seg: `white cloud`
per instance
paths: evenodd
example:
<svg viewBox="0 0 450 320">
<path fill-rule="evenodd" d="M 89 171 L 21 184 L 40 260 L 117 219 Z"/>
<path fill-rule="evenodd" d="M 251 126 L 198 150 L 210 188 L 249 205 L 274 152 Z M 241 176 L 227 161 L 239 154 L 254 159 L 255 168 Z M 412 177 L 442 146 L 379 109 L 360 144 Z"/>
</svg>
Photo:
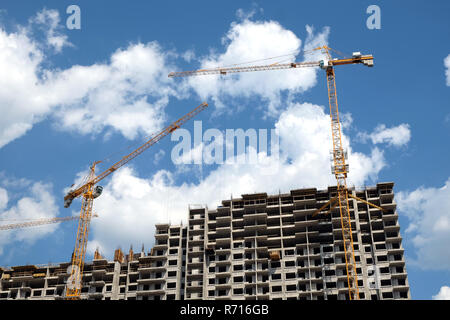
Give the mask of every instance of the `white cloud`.
<svg viewBox="0 0 450 320">
<path fill-rule="evenodd" d="M 422 269 L 443 270 L 450 270 L 450 257 L 448 253 L 448 245 L 450 242 L 450 177 L 442 188 L 426 188 L 422 187 L 410 192 L 399 192 L 396 197 L 400 214 L 406 216 L 410 222 L 406 230 L 407 235 L 415 249 L 416 257 L 410 257 L 411 263 Z"/>
<path fill-rule="evenodd" d="M 304 180 L 302 186 L 307 187 L 313 185 L 319 187 L 324 187 L 335 184 L 335 180 L 331 173 L 330 153 L 332 144 L 331 140 L 329 115 L 325 113 L 324 108 L 313 104 L 306 103 L 302 104 L 292 104 L 286 111 L 281 114 L 279 119 L 275 126 L 279 129 L 279 133 L 281 141 L 281 149 L 284 156 L 298 162 L 297 167 L 298 175 L 303 177 L 300 181 Z M 374 148 L 370 156 L 360 153 L 352 151 L 348 137 L 344 134 L 342 138 L 343 147 L 348 151 L 350 170 L 349 179 L 349 183 L 361 187 L 368 178 L 374 180 L 381 169 L 386 165 L 382 153 L 378 148 Z M 347 117 L 347 121 L 351 122 L 351 117 Z"/>
<path fill-rule="evenodd" d="M 0 112 L 2 116 L 0 119 L 0 147 L 22 135 L 32 127 L 33 123 L 37 122 L 42 116 L 48 112 L 50 108 L 46 102 L 39 98 L 38 90 L 40 81 L 37 75 L 38 70 L 43 58 L 42 52 L 37 48 L 36 44 L 27 37 L 23 30 L 16 33 L 7 34 L 4 30 L 0 30 L 0 68 L 2 71 L 0 78 Z"/>
<path fill-rule="evenodd" d="M 444 64 L 446 68 L 445 75 L 446 73 L 446 82 L 447 86 L 450 86 L 450 53 L 444 60 Z"/>
<path fill-rule="evenodd" d="M 280 135 L 280 157 L 259 153 L 263 160 L 257 164 L 241 164 L 237 161 L 233 164 L 222 164 L 197 183 L 188 183 L 176 184 L 176 174 L 161 169 L 149 179 L 139 178 L 131 168 L 123 168 L 114 174 L 111 180 L 106 183 L 103 194 L 95 202 L 95 210 L 101 216 L 92 222 L 92 242 L 88 245 L 91 254 L 98 245 L 104 255 L 110 255 L 118 245 L 127 246 L 132 243 L 136 248 L 143 242 L 148 245 L 153 243 L 154 223 L 170 221 L 175 224 L 186 220 L 189 204 L 205 204 L 214 209 L 222 200 L 229 198 L 232 193 L 235 198 L 246 193 L 259 192 L 276 193 L 287 192 L 291 189 L 314 186 L 320 188 L 325 188 L 330 185 L 335 185 L 335 179 L 330 172 L 330 155 L 327 146 L 331 146 L 329 123 L 329 117 L 324 111 L 324 107 L 306 103 L 304 104 L 292 104 L 282 113 L 275 125 Z M 344 145 L 348 148 L 350 165 L 349 185 L 361 186 L 368 180 L 375 179 L 378 173 L 385 164 L 382 151 L 374 147 L 370 155 L 354 152 L 350 148 L 347 136 L 344 135 Z"/>
<path fill-rule="evenodd" d="M 58 213 L 58 209 L 55 203 L 55 199 L 51 192 L 52 187 L 48 184 L 44 184 L 40 182 L 35 182 L 23 191 L 27 194 L 8 206 L 11 201 L 8 201 L 8 190 L 0 186 L 0 220 L 2 220 L 2 224 L 8 224 L 31 219 L 49 218 L 56 217 Z M 44 225 L 44 226 L 21 229 L 3 230 L 0 234 L 0 255 L 4 253 L 5 248 L 12 242 L 24 242 L 30 245 L 35 241 L 48 235 L 56 230 L 58 226 L 57 224 Z"/>
<path fill-rule="evenodd" d="M 359 136 L 363 141 L 370 139 L 373 144 L 377 144 L 386 143 L 392 146 L 399 147 L 407 144 L 411 137 L 411 132 L 408 124 L 401 124 L 394 127 L 388 128 L 383 124 L 376 126 L 373 132 L 369 134 L 365 133 L 360 133 Z"/>
<path fill-rule="evenodd" d="M 263 9 L 259 7 L 255 4 L 253 4 L 251 9 L 247 10 L 242 9 L 242 8 L 237 9 L 236 13 L 236 17 L 241 20 L 248 20 L 252 18 L 256 13 L 263 13 Z"/>
<path fill-rule="evenodd" d="M 292 31 L 286 29 L 275 21 L 251 21 L 246 19 L 239 23 L 233 22 L 228 32 L 221 41 L 226 49 L 221 53 L 212 52 L 201 60 L 201 69 L 229 66 L 242 63 L 259 64 L 269 64 L 286 60 L 292 62 L 299 53 L 301 49 L 308 50 L 321 44 L 326 44 L 330 28 L 324 28 L 321 33 L 315 34 L 312 27 L 306 26 L 307 36 L 302 49 L 302 42 Z M 216 106 L 224 108 L 224 98 L 248 98 L 256 95 L 264 100 L 268 104 L 266 112 L 270 115 L 275 116 L 279 114 L 279 107 L 281 107 L 281 92 L 289 90 L 290 94 L 302 92 L 311 88 L 316 84 L 317 68 L 300 68 L 296 70 L 282 70 L 266 72 L 251 72 L 232 74 L 223 77 L 216 75 L 209 76 L 189 77 L 187 81 L 202 99 L 210 99 L 215 102 Z M 315 55 L 307 56 L 306 60 L 317 60 L 320 55 L 318 51 Z M 280 57 L 275 60 L 260 60 L 271 57 Z"/>
<path fill-rule="evenodd" d="M 6 189 L 2 188 L 0 188 L 0 210 L 2 210 L 6 208 L 8 201 L 8 194 Z"/>
<path fill-rule="evenodd" d="M 0 28 L 0 68 L 2 72 L 0 78 L 0 147 L 25 134 L 36 123 L 49 116 L 60 130 L 76 131 L 82 134 L 99 134 L 105 130 L 119 132 L 127 138 L 133 139 L 139 134 L 149 135 L 161 127 L 165 119 L 164 109 L 171 96 L 181 97 L 182 89 L 173 89 L 175 83 L 167 78 L 170 66 L 166 59 L 172 54 L 162 51 L 157 42 L 129 44 L 127 48 L 115 50 L 107 63 L 96 63 L 86 66 L 75 65 L 63 70 L 46 68 L 48 46 L 59 52 L 68 43 L 65 37 L 57 31 L 59 19 L 57 11 L 51 10 L 43 10 L 30 20 L 31 25 L 24 27 L 18 26 L 18 31 L 9 33 Z M 34 24 L 47 29 L 45 42 L 47 47 L 34 38 Z"/>
<path fill-rule="evenodd" d="M 448 286 L 442 286 L 438 294 L 433 296 L 433 300 L 450 300 L 450 287 Z"/>
<path fill-rule="evenodd" d="M 162 149 L 160 149 L 156 154 L 155 152 L 154 159 L 153 163 L 156 165 L 158 164 L 165 155 L 165 151 Z"/>
<path fill-rule="evenodd" d="M 58 23 L 60 22 L 59 11 L 52 9 L 45 9 L 45 8 L 37 13 L 34 17 L 30 19 L 30 23 L 29 32 L 32 32 L 31 25 L 35 24 L 42 28 L 46 34 L 46 42 L 49 46 L 54 48 L 55 52 L 60 52 L 64 46 L 73 46 L 68 40 L 68 36 L 60 32 L 64 28 Z"/>
<path fill-rule="evenodd" d="M 186 62 L 190 62 L 195 59 L 196 55 L 195 56 L 195 51 L 191 49 L 190 50 L 186 50 L 185 52 L 180 55 Z"/>
<path fill-rule="evenodd" d="M 60 121 L 60 128 L 65 130 L 72 129 L 84 134 L 101 132 L 106 128 L 111 128 L 119 132 L 127 138 L 133 139 L 140 133 L 148 136 L 161 128 L 165 119 L 164 108 L 168 105 L 170 95 L 178 95 L 176 91 L 171 89 L 167 76 L 168 72 L 165 68 L 166 56 L 161 50 L 157 42 L 143 44 L 131 44 L 125 49 L 118 49 L 111 57 L 109 64 L 97 64 L 90 66 L 75 66 L 58 73 L 54 73 L 48 78 L 47 85 L 51 92 L 56 93 L 49 99 L 64 106 L 56 112 L 56 116 Z"/>
</svg>

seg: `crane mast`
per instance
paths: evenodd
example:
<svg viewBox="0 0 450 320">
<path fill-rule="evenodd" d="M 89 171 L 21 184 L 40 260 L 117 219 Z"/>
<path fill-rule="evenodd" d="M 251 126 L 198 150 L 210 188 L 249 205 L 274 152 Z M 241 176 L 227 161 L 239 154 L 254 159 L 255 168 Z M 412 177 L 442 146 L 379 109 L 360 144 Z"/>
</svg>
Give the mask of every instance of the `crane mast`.
<svg viewBox="0 0 450 320">
<path fill-rule="evenodd" d="M 83 193 L 82 204 L 78 226 L 76 243 L 71 262 L 71 274 L 68 280 L 66 292 L 66 298 L 72 300 L 79 299 L 81 292 L 81 285 L 84 266 L 84 261 L 88 239 L 88 235 L 92 211 L 94 195 L 93 194 L 93 189 L 94 185 L 92 181 L 95 176 L 95 167 L 98 162 L 94 162 L 90 169 L 89 181 L 87 185 L 87 190 Z"/>
<path fill-rule="evenodd" d="M 327 60 L 301 62 L 297 62 L 278 64 L 238 67 L 230 67 L 178 72 L 173 72 L 169 73 L 168 77 L 181 77 L 205 75 L 218 74 L 223 75 L 232 73 L 303 68 L 304 67 L 320 67 L 326 71 L 332 136 L 332 148 L 333 160 L 332 171 L 335 176 L 337 183 L 337 196 L 335 200 L 336 204 L 339 205 L 346 266 L 349 300 L 359 299 L 359 292 L 355 258 L 354 253 L 351 219 L 349 208 L 348 197 L 349 197 L 346 180 L 348 172 L 348 165 L 346 162 L 347 155 L 343 147 L 338 107 L 336 85 L 335 79 L 334 66 L 352 64 L 363 64 L 369 67 L 373 66 L 373 55 L 363 55 L 359 52 L 354 52 L 351 58 L 332 59 L 330 53 L 331 48 L 325 45 L 312 50 L 321 50 L 326 54 Z"/>
<path fill-rule="evenodd" d="M 334 68 L 329 66 L 326 71 L 331 123 L 333 150 L 333 158 L 334 164 L 333 169 L 337 183 L 337 197 L 340 213 L 342 233 L 346 266 L 348 288 L 349 292 L 349 299 L 359 299 L 359 293 L 355 259 L 354 254 L 353 240 L 350 214 L 348 200 L 348 192 L 346 180 L 348 171 L 348 166 L 346 163 L 346 153 L 342 145 L 341 128 L 339 117 L 335 79 Z"/>
<path fill-rule="evenodd" d="M 90 221 L 92 216 L 93 200 L 100 195 L 102 191 L 102 187 L 95 185 L 115 171 L 139 155 L 164 137 L 178 129 L 182 125 L 202 111 L 209 105 L 205 102 L 193 110 L 168 126 L 149 140 L 129 154 L 98 175 L 95 175 L 95 167 L 100 161 L 94 162 L 90 168 L 90 172 L 86 183 L 83 185 L 69 192 L 64 198 L 64 207 L 69 207 L 74 198 L 82 196 L 82 203 L 78 225 L 76 242 L 74 252 L 72 257 L 71 270 L 70 276 L 67 281 L 66 294 L 66 299 L 73 300 L 79 299 L 81 294 L 81 287 L 84 264 L 89 231 Z"/>
</svg>

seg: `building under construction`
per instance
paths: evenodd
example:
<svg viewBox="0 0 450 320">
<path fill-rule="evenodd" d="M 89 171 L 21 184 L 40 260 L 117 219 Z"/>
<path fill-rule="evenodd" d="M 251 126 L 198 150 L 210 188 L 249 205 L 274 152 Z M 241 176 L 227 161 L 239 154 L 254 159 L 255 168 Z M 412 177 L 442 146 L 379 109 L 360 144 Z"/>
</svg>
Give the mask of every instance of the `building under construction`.
<svg viewBox="0 0 450 320">
<path fill-rule="evenodd" d="M 188 225 L 156 224 L 155 244 L 150 252 L 133 253 L 131 248 L 127 255 L 118 249 L 112 261 L 105 260 L 97 251 L 92 262 L 84 265 L 81 299 L 124 300 L 187 300 L 192 299 L 291 300 L 340 300 L 349 298 L 349 294 L 340 214 L 338 207 L 316 215 L 317 210 L 337 195 L 336 187 L 330 187 L 326 190 L 304 189 L 293 190 L 285 194 L 269 195 L 262 193 L 244 195 L 240 198 L 225 200 L 213 211 L 204 206 L 189 206 Z M 349 194 L 358 197 L 349 199 L 349 210 L 351 218 L 359 295 L 360 299 L 410 299 L 410 293 L 392 183 L 381 183 L 361 190 L 349 190 Z M 41 266 L 17 266 L 5 270 L 1 269 L 0 300 L 21 299 L 61 299 L 65 298 L 66 282 L 70 272 L 70 262 L 60 264 Z M 378 205 L 380 209 L 368 205 L 365 201 Z"/>
</svg>

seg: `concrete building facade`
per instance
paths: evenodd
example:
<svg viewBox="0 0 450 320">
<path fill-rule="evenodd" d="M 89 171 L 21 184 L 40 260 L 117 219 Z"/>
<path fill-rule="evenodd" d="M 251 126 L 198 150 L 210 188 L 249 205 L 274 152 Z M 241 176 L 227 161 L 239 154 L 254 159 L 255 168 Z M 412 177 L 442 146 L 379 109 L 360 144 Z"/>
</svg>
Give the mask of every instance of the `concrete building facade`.
<svg viewBox="0 0 450 320">
<path fill-rule="evenodd" d="M 215 210 L 209 210 L 206 206 L 194 205 L 189 206 L 188 225 L 157 224 L 155 234 L 155 244 L 150 253 L 143 252 L 123 254 L 120 250 L 116 250 L 113 262 L 98 255 L 84 269 L 82 295 L 83 299 L 128 300 L 226 300 L 230 299 L 253 300 L 339 300 L 348 299 L 347 279 L 339 207 L 312 217 L 315 211 L 336 195 L 336 187 L 330 187 L 326 190 L 308 189 L 297 189 L 285 194 L 269 195 L 265 193 L 249 194 L 236 199 L 224 200 Z M 373 187 L 368 187 L 361 190 L 351 190 L 352 194 L 381 207 L 384 211 L 372 207 L 361 201 L 349 199 L 360 298 L 376 300 L 393 299 L 410 299 L 410 293 L 392 183 L 380 183 Z M 0 299 L 60 299 L 64 297 L 65 281 L 70 263 L 56 265 L 38 266 L 20 266 L 1 271 Z"/>
</svg>

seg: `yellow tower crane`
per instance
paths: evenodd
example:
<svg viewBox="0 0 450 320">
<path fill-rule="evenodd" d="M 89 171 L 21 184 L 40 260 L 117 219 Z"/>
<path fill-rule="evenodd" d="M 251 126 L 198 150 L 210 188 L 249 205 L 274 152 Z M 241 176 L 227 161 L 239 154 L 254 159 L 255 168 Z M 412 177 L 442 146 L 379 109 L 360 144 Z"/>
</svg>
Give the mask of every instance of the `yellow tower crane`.
<svg viewBox="0 0 450 320">
<path fill-rule="evenodd" d="M 127 163 L 139 155 L 164 137 L 178 129 L 182 125 L 208 107 L 208 103 L 204 102 L 190 112 L 171 124 L 135 150 L 98 175 L 95 175 L 95 166 L 101 162 L 99 161 L 94 162 L 90 168 L 90 172 L 85 183 L 73 190 L 68 192 L 64 199 L 64 207 L 68 208 L 73 200 L 78 197 L 82 196 L 82 205 L 79 220 L 75 248 L 72 259 L 71 273 L 66 286 L 66 299 L 74 300 L 80 298 L 81 290 L 81 284 L 87 243 L 88 239 L 89 227 L 92 214 L 93 200 L 101 194 L 103 189 L 101 186 L 96 186 L 96 184 Z"/>
<path fill-rule="evenodd" d="M 337 184 L 337 197 L 336 201 L 340 209 L 340 213 L 346 265 L 349 295 L 349 300 L 359 299 L 359 295 L 356 265 L 354 254 L 351 219 L 348 202 L 348 192 L 346 180 L 348 172 L 348 164 L 346 164 L 346 159 L 347 155 L 343 147 L 341 133 L 341 126 L 339 118 L 334 66 L 353 64 L 362 64 L 372 68 L 373 64 L 373 55 L 363 55 L 359 52 L 354 52 L 350 58 L 332 59 L 330 50 L 336 51 L 325 45 L 312 50 L 321 50 L 327 58 L 319 61 L 283 63 L 276 63 L 268 65 L 259 65 L 239 67 L 229 67 L 179 72 L 172 72 L 167 76 L 172 77 L 181 77 L 218 74 L 223 75 L 231 73 L 302 68 L 307 67 L 321 67 L 326 73 L 331 123 L 333 160 L 332 171 L 336 178 Z"/>
</svg>

